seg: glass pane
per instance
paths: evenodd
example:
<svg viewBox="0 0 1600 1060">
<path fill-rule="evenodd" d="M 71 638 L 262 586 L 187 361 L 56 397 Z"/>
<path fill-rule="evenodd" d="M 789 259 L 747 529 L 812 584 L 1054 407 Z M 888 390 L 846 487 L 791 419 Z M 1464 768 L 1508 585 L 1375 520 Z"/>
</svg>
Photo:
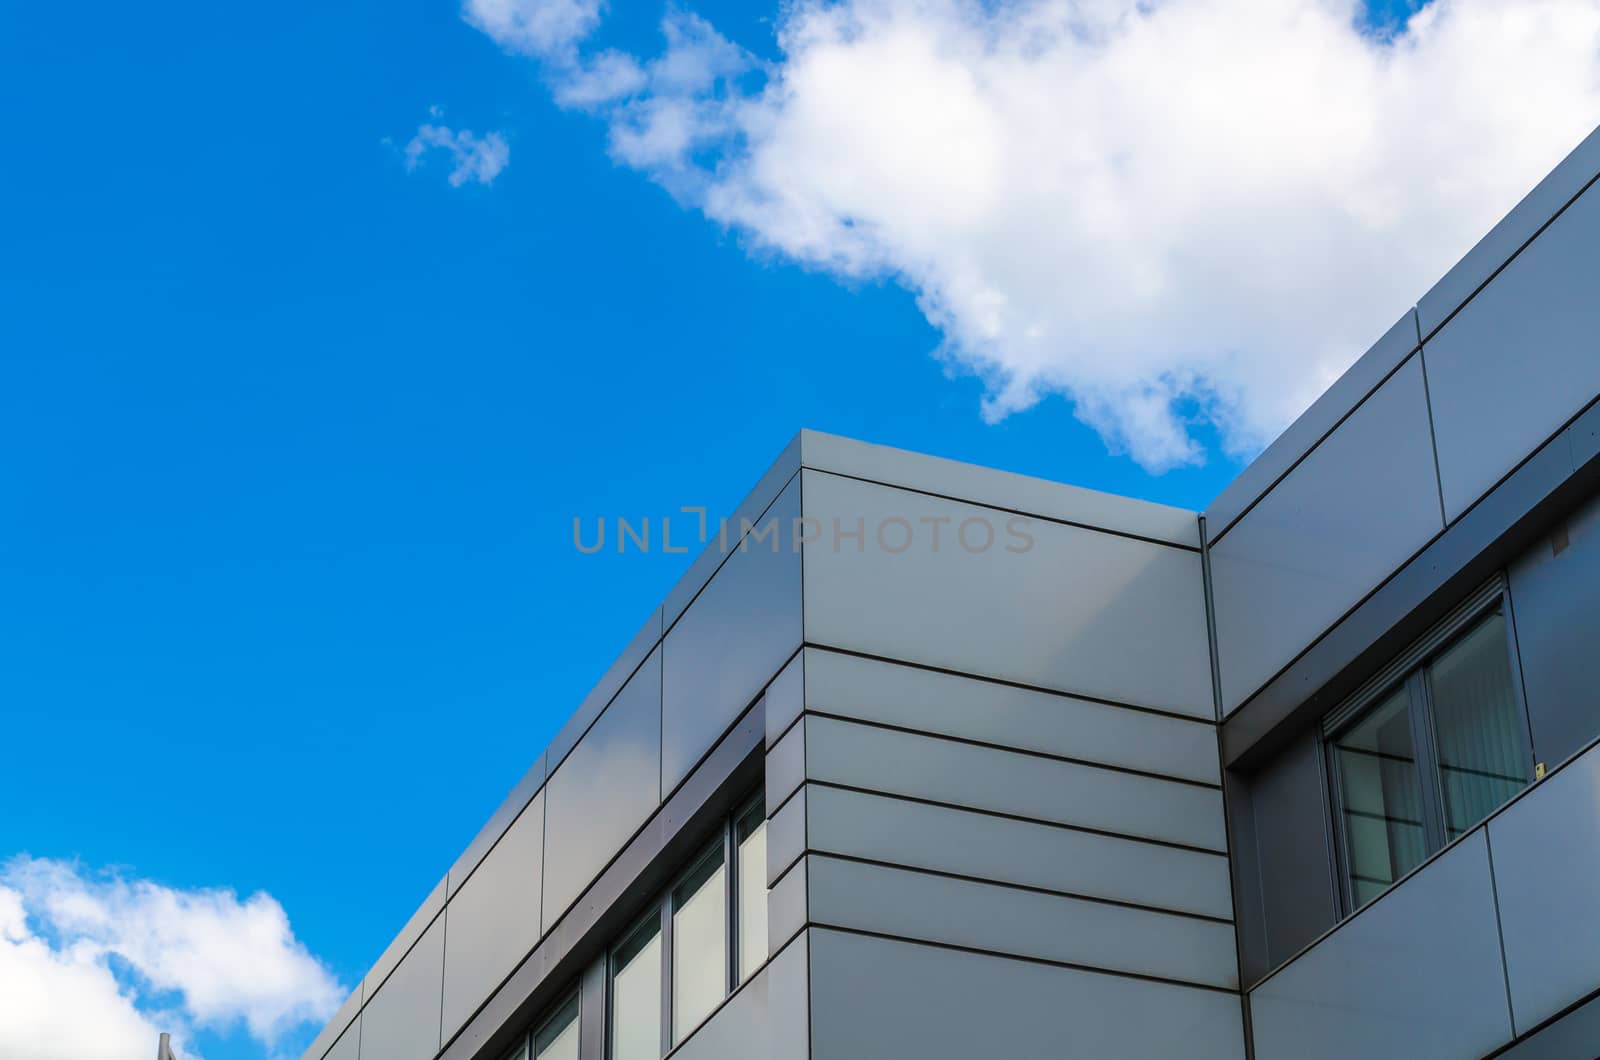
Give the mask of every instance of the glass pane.
<svg viewBox="0 0 1600 1060">
<path fill-rule="evenodd" d="M 575 996 L 539 1029 L 534 1038 L 534 1060 L 578 1060 L 579 1054 L 578 1050 L 579 1028 L 578 1015 L 579 1009 L 578 1000 Z"/>
<path fill-rule="evenodd" d="M 659 1060 L 661 1054 L 661 984 L 662 966 L 659 920 L 654 918 L 642 926 L 614 953 L 612 992 L 612 1060 Z"/>
<path fill-rule="evenodd" d="M 673 897 L 673 1039 L 679 1042 L 700 1023 L 724 998 L 727 992 L 727 899 L 722 851 L 718 849 L 701 862 L 675 891 Z"/>
<path fill-rule="evenodd" d="M 1447 840 L 1464 833 L 1522 789 L 1527 782 L 1523 728 L 1514 695 L 1505 617 L 1497 611 L 1460 639 L 1430 666 L 1429 674 L 1441 776 Z"/>
<path fill-rule="evenodd" d="M 1426 857 L 1426 842 L 1420 790 L 1406 692 L 1402 687 L 1335 741 L 1334 750 L 1341 791 L 1345 862 L 1354 909 L 1362 906 Z"/>
<path fill-rule="evenodd" d="M 764 806 L 758 803 L 741 820 L 737 828 L 738 938 L 739 982 L 744 982 L 766 961 L 768 947 L 767 928 L 767 903 L 766 824 Z"/>
</svg>

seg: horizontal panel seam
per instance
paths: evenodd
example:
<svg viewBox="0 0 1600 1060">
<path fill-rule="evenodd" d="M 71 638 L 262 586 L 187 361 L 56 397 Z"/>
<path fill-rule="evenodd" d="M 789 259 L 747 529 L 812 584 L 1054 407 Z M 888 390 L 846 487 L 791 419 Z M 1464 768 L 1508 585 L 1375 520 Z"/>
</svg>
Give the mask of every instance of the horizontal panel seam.
<svg viewBox="0 0 1600 1060">
<path fill-rule="evenodd" d="M 900 935 L 893 933 L 831 924 L 811 919 L 806 926 L 823 930 L 956 952 L 1022 962 L 1042 966 L 1066 969 L 1182 988 L 1206 991 L 1238 998 L 1240 990 L 1189 980 L 1176 979 L 1157 975 L 1108 968 L 1076 962 L 1065 961 Z"/>
<path fill-rule="evenodd" d="M 1184 713 L 1168 709 L 1125 702 L 1087 693 L 1046 687 L 991 675 L 974 674 L 948 667 L 892 657 L 807 639 L 802 646 L 846 656 L 950 676 L 1059 697 L 1071 698 L 1100 705 L 1113 707 L 1206 726 L 1215 726 L 1215 720 L 1210 717 Z"/>
<path fill-rule="evenodd" d="M 851 854 L 809 846 L 805 853 L 814 857 L 863 865 L 1046 896 L 1110 906 L 1158 915 L 1177 917 L 1203 923 L 1231 927 L 1235 924 L 1232 919 L 1081 892 L 1063 890 L 911 864 Z"/>
<path fill-rule="evenodd" d="M 918 495 L 1035 519 L 1049 523 L 1174 549 L 1181 551 L 1198 553 L 1200 546 L 1185 544 L 1128 531 L 1114 529 L 1084 522 L 1003 505 L 945 494 L 930 490 L 802 464 L 803 469 L 845 480 L 897 490 Z M 1059 486 L 1068 485 L 1063 483 L 1053 483 Z"/>
<path fill-rule="evenodd" d="M 1053 821 L 1005 811 L 995 810 L 814 778 L 807 778 L 807 785 L 887 798 L 913 803 L 1008 820 L 1179 850 L 1227 859 L 1226 851 L 1146 836 L 1141 836 L 1083 825 Z"/>
</svg>

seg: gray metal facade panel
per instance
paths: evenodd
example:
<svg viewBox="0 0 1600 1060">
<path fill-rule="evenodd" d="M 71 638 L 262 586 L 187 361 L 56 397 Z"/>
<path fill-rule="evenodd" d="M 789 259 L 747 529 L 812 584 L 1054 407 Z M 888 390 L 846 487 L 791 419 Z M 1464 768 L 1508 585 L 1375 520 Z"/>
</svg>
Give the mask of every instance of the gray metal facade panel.
<svg viewBox="0 0 1600 1060">
<path fill-rule="evenodd" d="M 1497 1060 L 1586 1060 L 1600 1055 L 1600 996 L 1597 996 L 1521 1041 L 1497 1056 Z"/>
<path fill-rule="evenodd" d="M 1283 962 L 1335 924 L 1337 917 L 1328 839 L 1330 826 L 1323 793 L 1324 784 L 1315 732 L 1309 730 L 1250 781 L 1250 797 L 1255 824 L 1257 869 L 1260 878 L 1267 969 Z"/>
<path fill-rule="evenodd" d="M 364 996 L 370 999 L 399 963 L 405 954 L 444 908 L 446 897 L 447 880 L 440 880 L 369 970 L 363 981 Z"/>
<path fill-rule="evenodd" d="M 1012 532 L 1017 515 L 808 470 L 803 473 L 805 514 L 821 527 L 821 539 L 804 546 L 805 625 L 808 642 L 1211 719 L 1209 656 L 1199 553 L 1037 519 L 1023 523 L 1031 545 Z M 903 526 L 921 534 L 903 553 L 887 553 L 877 531 L 885 530 L 889 549 L 901 545 Z M 844 529 L 866 528 L 863 546 L 834 538 L 834 520 Z M 932 529 L 942 525 L 941 548 L 932 548 Z M 966 524 L 969 552 L 955 538 Z"/>
<path fill-rule="evenodd" d="M 757 524 L 774 500 L 790 483 L 800 466 L 801 438 L 798 433 L 768 468 L 726 521 L 726 534 L 730 543 L 738 540 L 745 522 Z M 715 513 L 707 512 L 705 517 L 708 543 L 668 594 L 662 608 L 664 627 L 670 628 L 723 563 L 732 550 L 724 550 L 719 533 L 720 525 Z M 697 514 L 689 513 L 674 517 L 672 525 L 699 530 Z M 674 549 L 691 541 L 686 533 L 682 538 L 674 531 Z"/>
<path fill-rule="evenodd" d="M 451 868 L 447 876 L 447 897 L 452 896 L 476 868 L 484 856 L 542 788 L 547 776 L 547 755 L 541 754 L 533 766 L 528 770 Z"/>
<path fill-rule="evenodd" d="M 765 757 L 764 798 L 767 814 L 774 814 L 804 782 L 806 774 L 806 719 L 802 719 L 792 726 L 777 744 L 768 749 Z"/>
<path fill-rule="evenodd" d="M 329 1051 L 325 1055 L 325 1060 L 359 1060 L 360 1020 L 356 1019 L 340 1036 Z"/>
<path fill-rule="evenodd" d="M 1600 238 L 1600 194 L 1590 189 L 1434 337 L 1424 347 L 1446 513 L 1453 520 L 1600 393 L 1600 299 L 1595 296 L 1595 244 Z"/>
<path fill-rule="evenodd" d="M 632 674 L 645 660 L 661 639 L 663 628 L 661 608 L 657 608 L 572 714 L 549 744 L 545 753 L 547 771 L 553 773 L 608 704 L 621 690 Z"/>
<path fill-rule="evenodd" d="M 768 1039 L 770 1020 L 767 976 L 764 969 L 745 984 L 687 1038 L 673 1052 L 674 1060 L 760 1060 L 768 1054 Z"/>
<path fill-rule="evenodd" d="M 1443 529 L 1421 363 L 1414 356 L 1226 534 L 1211 551 L 1214 603 L 1224 712 L 1231 712 Z"/>
<path fill-rule="evenodd" d="M 808 710 L 1155 773 L 1213 784 L 1221 783 L 1214 728 L 1209 722 L 1191 721 L 1066 696 L 813 648 L 804 651 L 806 706 Z"/>
<path fill-rule="evenodd" d="M 448 1039 L 539 941 L 544 819 L 544 794 L 539 794 L 484 859 L 478 869 L 449 902 L 446 911 L 443 1005 L 444 1036 Z"/>
<path fill-rule="evenodd" d="M 1233 932 L 1230 925 L 1175 915 L 810 854 L 805 861 L 811 923 L 816 924 L 1227 989 L 1237 989 L 1237 968 Z"/>
<path fill-rule="evenodd" d="M 1410 310 L 1396 323 L 1271 444 L 1234 478 L 1206 508 L 1207 534 L 1213 543 L 1220 539 L 1235 521 L 1321 440 L 1419 346 L 1418 327 L 1414 310 Z"/>
<path fill-rule="evenodd" d="M 804 708 L 804 652 L 794 657 L 770 684 L 765 693 L 766 745 L 770 750 L 799 717 Z"/>
<path fill-rule="evenodd" d="M 1600 629 L 1600 501 L 1597 497 L 1560 524 L 1552 535 L 1539 541 L 1509 568 L 1510 590 L 1535 758 L 1553 767 L 1583 748 L 1600 732 L 1600 654 L 1594 650 L 1596 629 Z"/>
<path fill-rule="evenodd" d="M 1222 856 L 929 805 L 890 797 L 813 785 L 806 790 L 809 847 L 815 851 L 875 860 L 911 867 L 1212 917 L 1233 917 L 1227 858 Z"/>
<path fill-rule="evenodd" d="M 801 462 L 805 467 L 1040 516 L 1195 548 L 1199 548 L 1197 513 L 1140 500 L 818 432 L 807 430 L 801 432 Z"/>
<path fill-rule="evenodd" d="M 784 804 L 768 821 L 767 840 L 767 884 L 772 886 L 785 871 L 789 869 L 806 849 L 808 842 L 808 803 L 815 786 L 806 786 Z M 769 804 L 768 813 L 773 812 Z"/>
<path fill-rule="evenodd" d="M 813 928 L 810 932 L 813 1023 L 812 1060 L 862 1060 L 866 1058 L 915 1058 L 919 1060 L 969 1060 L 992 1057 L 1183 1058 L 1187 1060 L 1244 1060 L 1241 1003 L 1236 995 Z"/>
<path fill-rule="evenodd" d="M 810 907 L 807 862 L 803 860 L 792 867 L 771 889 L 768 895 L 768 954 L 773 953 L 786 945 L 809 920 Z"/>
<path fill-rule="evenodd" d="M 1221 794 L 1218 790 L 924 736 L 829 719 L 806 718 L 808 779 L 984 810 L 1221 851 L 1226 849 Z"/>
<path fill-rule="evenodd" d="M 1584 140 L 1418 302 L 1418 311 L 1422 330 L 1425 338 L 1441 324 L 1554 216 L 1600 172 L 1600 128 Z"/>
<path fill-rule="evenodd" d="M 1600 906 L 1596 899 L 1600 867 L 1600 750 L 1592 750 L 1534 788 L 1488 823 L 1488 828 L 1513 1010 L 1518 1033 L 1525 1032 L 1600 987 Z"/>
<path fill-rule="evenodd" d="M 779 530 L 769 543 L 745 540 L 748 550 L 734 549 L 720 569 L 666 635 L 663 646 L 661 791 L 669 794 L 798 648 L 802 637 L 799 552 L 793 545 L 792 525 L 799 514 L 799 483 L 796 479 L 773 504 L 766 518 L 777 519 Z"/>
<path fill-rule="evenodd" d="M 542 927 L 546 932 L 659 805 L 661 656 L 654 651 L 549 780 L 545 788 L 546 818 Z"/>
<path fill-rule="evenodd" d="M 441 993 L 444 951 L 445 922 L 440 917 L 427 929 L 380 989 L 370 998 L 361 1016 L 360 1060 L 432 1060 L 441 1045 Z"/>
<path fill-rule="evenodd" d="M 1255 1055 L 1260 1060 L 1374 1060 L 1480 1056 L 1512 1038 L 1487 849 L 1482 830 L 1471 835 L 1377 900 L 1250 992 Z"/>
<path fill-rule="evenodd" d="M 336 1040 L 357 1020 L 363 1000 L 363 984 L 358 982 L 354 990 L 345 1000 L 332 1018 L 325 1024 L 311 1044 L 302 1054 L 302 1060 L 324 1060 L 325 1056 L 333 1060 L 357 1060 L 354 1051 L 357 1032 L 348 1035 L 349 1043 L 340 1042 L 341 1049 L 352 1050 L 346 1054 L 332 1051 Z"/>
</svg>

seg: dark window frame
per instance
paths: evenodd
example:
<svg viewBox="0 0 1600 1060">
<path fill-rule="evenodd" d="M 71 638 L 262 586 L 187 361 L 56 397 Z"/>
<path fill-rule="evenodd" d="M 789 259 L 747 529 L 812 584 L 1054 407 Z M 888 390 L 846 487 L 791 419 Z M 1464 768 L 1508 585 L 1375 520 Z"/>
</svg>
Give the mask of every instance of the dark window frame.
<svg viewBox="0 0 1600 1060">
<path fill-rule="evenodd" d="M 1348 917 L 1371 901 L 1357 903 L 1353 894 L 1344 806 L 1344 786 L 1336 745 L 1342 737 L 1364 722 L 1396 692 L 1404 690 L 1415 758 L 1424 831 L 1424 863 L 1455 840 L 1447 838 L 1447 818 L 1437 740 L 1435 699 L 1431 676 L 1432 665 L 1497 612 L 1504 617 L 1505 650 L 1509 667 L 1513 706 L 1520 732 L 1525 787 L 1535 779 L 1536 771 L 1509 585 L 1503 571 L 1483 585 L 1325 718 L 1319 737 L 1319 751 L 1332 866 L 1339 920 Z M 1409 874 L 1412 868 L 1389 883 L 1380 894 Z"/>
<path fill-rule="evenodd" d="M 615 1060 L 615 997 L 616 953 L 654 918 L 661 943 L 660 965 L 660 1056 L 665 1057 L 676 1049 L 713 1016 L 746 981 L 738 978 L 738 909 L 741 886 L 737 864 L 738 846 L 737 829 L 742 822 L 758 810 L 765 814 L 764 790 L 758 786 L 754 792 L 737 801 L 732 811 L 719 818 L 714 829 L 669 881 L 646 902 L 640 915 L 633 919 L 606 950 L 604 986 L 604 1057 Z M 676 891 L 719 851 L 725 876 L 723 970 L 724 992 L 721 1000 L 705 1017 L 679 1035 L 674 1025 L 674 958 L 673 935 Z M 759 883 L 765 889 L 764 877 Z"/>
</svg>

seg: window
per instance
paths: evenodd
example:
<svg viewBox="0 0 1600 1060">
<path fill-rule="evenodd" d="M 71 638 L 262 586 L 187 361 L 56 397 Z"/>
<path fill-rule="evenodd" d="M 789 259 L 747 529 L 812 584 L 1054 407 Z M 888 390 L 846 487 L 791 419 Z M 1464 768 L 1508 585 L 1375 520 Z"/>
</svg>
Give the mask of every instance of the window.
<svg viewBox="0 0 1600 1060">
<path fill-rule="evenodd" d="M 1529 773 L 1525 720 L 1513 678 L 1513 651 L 1503 584 L 1498 580 L 1478 592 L 1449 619 L 1331 716 L 1325 730 L 1346 910 L 1354 912 L 1447 843 L 1464 834 L 1526 785 Z"/>
<path fill-rule="evenodd" d="M 578 1060 L 579 1018 L 579 998 L 573 993 L 530 1037 L 525 1035 L 503 1060 Z"/>
<path fill-rule="evenodd" d="M 579 1000 L 574 996 L 536 1031 L 533 1038 L 533 1060 L 579 1060 Z"/>
<path fill-rule="evenodd" d="M 687 1038 L 730 994 L 764 964 L 767 958 L 765 824 L 764 806 L 758 796 L 733 817 L 724 819 L 715 841 L 707 845 L 611 953 L 609 1060 L 657 1060 L 670 1048 Z M 565 1054 L 552 1053 L 553 1060 L 567 1060 Z"/>
<path fill-rule="evenodd" d="M 737 820 L 734 837 L 737 849 L 736 884 L 738 889 L 737 922 L 737 955 L 738 981 L 742 983 L 764 964 L 768 952 L 767 921 L 768 900 L 766 846 L 766 820 L 764 803 L 759 799 Z"/>
<path fill-rule="evenodd" d="M 653 914 L 637 927 L 613 955 L 611 974 L 611 1060 L 657 1060 L 663 1053 L 661 1006 L 662 998 L 662 947 L 659 918 Z"/>
<path fill-rule="evenodd" d="M 672 894 L 672 933 L 673 1043 L 684 1039 L 727 995 L 727 889 L 721 842 L 705 855 Z"/>
</svg>

